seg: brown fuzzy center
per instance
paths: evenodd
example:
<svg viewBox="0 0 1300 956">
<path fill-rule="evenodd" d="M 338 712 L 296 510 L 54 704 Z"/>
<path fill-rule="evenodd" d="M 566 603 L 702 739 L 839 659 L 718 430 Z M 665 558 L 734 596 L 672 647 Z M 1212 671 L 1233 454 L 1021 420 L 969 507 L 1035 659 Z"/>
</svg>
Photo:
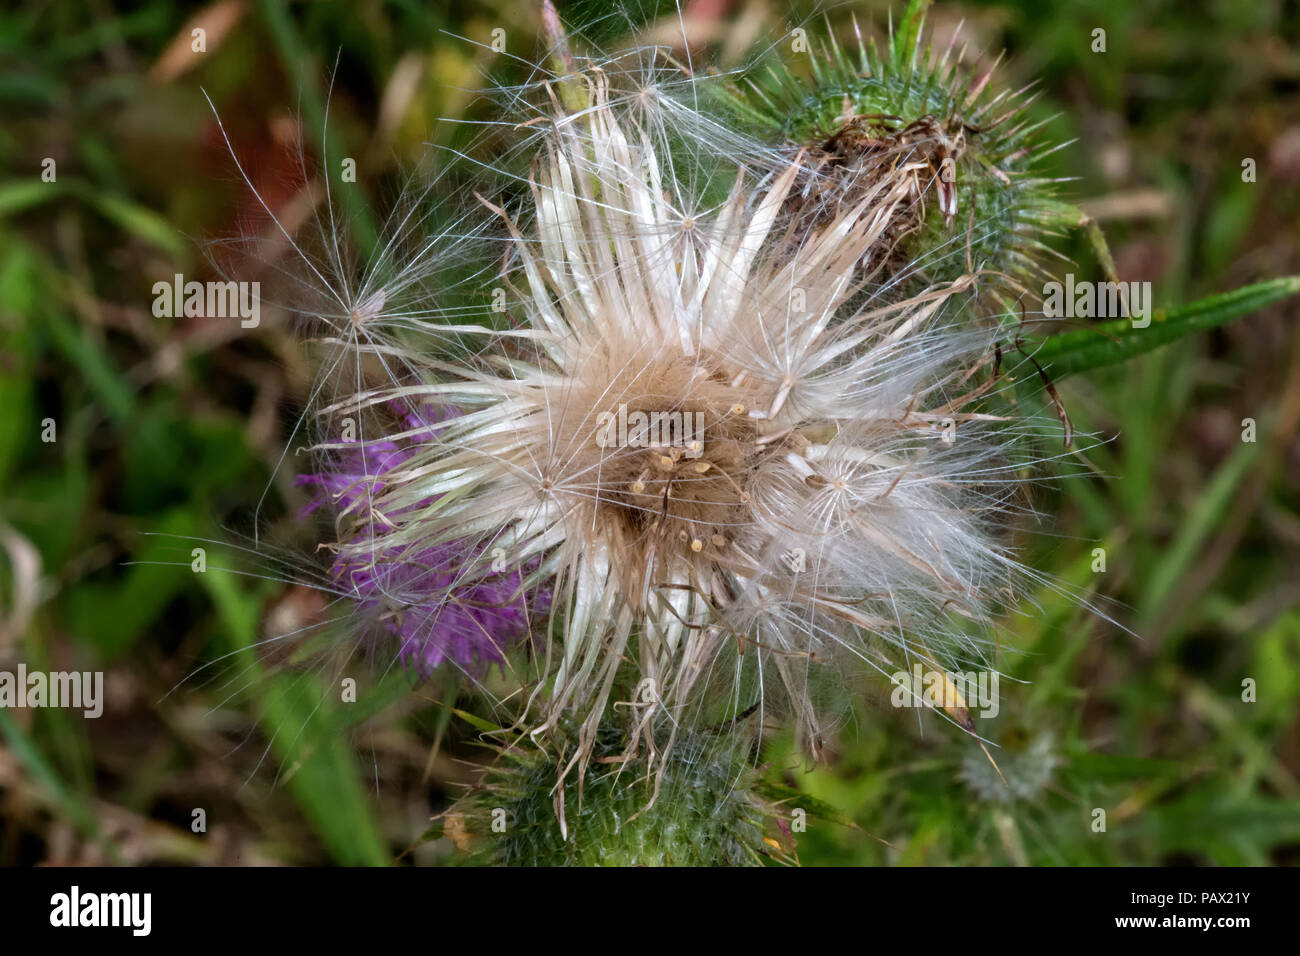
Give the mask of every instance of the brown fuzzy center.
<svg viewBox="0 0 1300 956">
<path fill-rule="evenodd" d="M 643 577 L 647 565 L 663 567 L 665 558 L 684 557 L 702 568 L 726 551 L 747 514 L 750 482 L 757 466 L 768 451 L 749 412 L 760 396 L 726 369 L 716 356 L 669 353 L 619 362 L 604 354 L 587 361 L 575 379 L 586 384 L 571 394 L 555 428 L 566 432 L 567 486 L 577 491 L 581 505 L 574 509 L 574 520 L 585 523 L 584 533 L 595 529 L 611 547 L 645 555 L 645 562 L 620 560 L 620 565 Z"/>
</svg>

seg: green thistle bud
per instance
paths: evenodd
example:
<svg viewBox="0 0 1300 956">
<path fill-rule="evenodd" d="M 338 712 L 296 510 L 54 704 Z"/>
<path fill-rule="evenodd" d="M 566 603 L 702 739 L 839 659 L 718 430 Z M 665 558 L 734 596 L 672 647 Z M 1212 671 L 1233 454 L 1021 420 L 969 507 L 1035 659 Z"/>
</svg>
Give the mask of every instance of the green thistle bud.
<svg viewBox="0 0 1300 956">
<path fill-rule="evenodd" d="M 884 51 L 859 36 L 855 49 L 845 49 L 833 35 L 807 56 L 768 57 L 747 79 L 745 90 L 732 88 L 731 105 L 753 135 L 803 153 L 806 169 L 802 185 L 803 213 L 811 227 L 876 193 L 906 192 L 887 237 L 862 260 L 867 274 L 880 270 L 880 281 L 901 283 L 903 294 L 979 272 L 980 287 L 1015 296 L 1043 281 L 1042 261 L 1051 251 L 1042 238 L 1070 225 L 1086 225 L 1079 211 L 1053 197 L 1054 181 L 1033 171 L 1044 152 L 1035 137 L 1042 124 L 1029 122 L 1024 111 L 1030 100 L 1022 94 L 996 91 L 989 72 L 974 77 L 958 65 L 951 45 L 939 55 L 921 43 L 926 2 L 912 1 Z"/>
<path fill-rule="evenodd" d="M 556 784 L 564 763 L 536 750 L 506 749 L 479 784 L 448 813 L 446 830 L 468 854 L 467 862 L 482 864 L 559 866 L 574 865 L 649 866 L 761 865 L 767 858 L 786 859 L 778 841 L 765 835 L 765 825 L 774 821 L 775 811 L 750 788 L 755 772 L 730 740 L 695 736 L 678 740 L 669 752 L 650 763 L 644 755 L 627 759 L 627 745 L 618 730 L 603 730 L 586 766 L 563 776 L 563 783 Z"/>
</svg>

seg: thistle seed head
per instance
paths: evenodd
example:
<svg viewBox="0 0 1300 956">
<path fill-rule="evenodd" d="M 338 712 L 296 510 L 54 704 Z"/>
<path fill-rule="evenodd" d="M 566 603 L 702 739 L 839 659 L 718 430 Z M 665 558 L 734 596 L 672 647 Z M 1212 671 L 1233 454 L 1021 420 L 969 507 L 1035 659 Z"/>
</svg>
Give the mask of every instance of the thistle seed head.
<svg viewBox="0 0 1300 956">
<path fill-rule="evenodd" d="M 938 647 L 955 643 L 951 613 L 982 621 L 1016 570 L 988 528 L 1011 508 L 1020 483 L 1003 460 L 1019 426 L 972 408 L 991 386 L 989 335 L 954 325 L 947 313 L 964 279 L 909 298 L 878 298 L 865 291 L 858 264 L 882 241 L 907 193 L 906 183 L 883 183 L 795 237 L 782 226 L 802 167 L 793 161 L 760 187 L 742 171 L 724 204 L 702 215 L 630 112 L 611 103 L 605 76 L 587 75 L 588 105 L 579 111 L 557 110 L 532 182 L 532 217 L 495 208 L 510 238 L 511 268 L 504 278 L 518 297 L 521 324 L 465 361 L 427 361 L 424 384 L 370 391 L 359 402 L 419 399 L 460 411 L 412 443 L 411 454 L 375 480 L 372 508 L 385 519 L 342 547 L 342 560 L 371 562 L 455 546 L 464 557 L 460 580 L 480 581 L 488 544 L 506 540 L 522 588 L 546 587 L 552 595 L 529 705 L 539 740 L 568 719 L 582 722 L 577 762 L 584 766 L 612 702 L 634 708 L 638 726 L 666 735 L 786 700 L 812 740 L 823 731 L 811 670 L 837 662 L 877 669 L 910 653 L 916 633 Z"/>
</svg>

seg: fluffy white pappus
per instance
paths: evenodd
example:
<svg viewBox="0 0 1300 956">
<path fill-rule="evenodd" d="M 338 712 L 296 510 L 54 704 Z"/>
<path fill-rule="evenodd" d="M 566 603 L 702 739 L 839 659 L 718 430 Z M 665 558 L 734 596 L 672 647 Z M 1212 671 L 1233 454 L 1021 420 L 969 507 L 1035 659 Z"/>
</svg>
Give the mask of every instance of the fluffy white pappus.
<svg viewBox="0 0 1300 956">
<path fill-rule="evenodd" d="M 329 102 L 326 98 L 326 121 L 314 162 L 300 137 L 296 149 L 300 185 L 287 201 L 275 204 L 259 189 L 231 141 L 214 104 L 209 104 L 238 176 L 243 180 L 263 223 L 236 236 L 207 242 L 208 259 L 225 278 L 260 278 L 272 316 L 286 316 L 300 337 L 316 351 L 313 380 L 302 414 L 294 421 L 253 519 L 254 544 L 260 545 L 261 507 L 277 477 L 309 469 L 323 475 L 352 471 L 365 478 L 354 488 L 333 488 L 334 500 L 358 491 L 366 506 L 382 447 L 428 413 L 419 400 L 391 394 L 394 388 L 424 381 L 429 356 L 475 354 L 489 335 L 496 342 L 512 334 L 501 314 L 482 305 L 497 275 L 502 231 L 495 217 L 454 181 L 457 169 L 425 165 L 404 176 L 392 212 L 379 223 L 371 223 L 367 212 L 343 200 L 329 173 L 338 159 L 329 139 Z M 305 435 L 315 460 L 314 470 L 290 453 Z M 336 510 L 341 521 L 364 509 L 355 501 Z M 494 184 L 476 175 L 475 189 L 491 195 Z M 379 389 L 390 395 L 390 401 L 376 403 L 365 399 Z"/>
<path fill-rule="evenodd" d="M 880 298 L 862 264 L 910 193 L 906 181 L 885 181 L 801 236 L 779 226 L 799 170 L 792 162 L 759 189 L 742 171 L 724 204 L 699 216 L 632 111 L 612 103 L 603 73 L 586 75 L 586 108 L 554 114 L 532 185 L 531 235 L 501 209 L 515 256 L 509 282 L 521 327 L 470 359 L 425 362 L 426 384 L 374 390 L 348 400 L 365 404 L 414 399 L 458 410 L 376 482 L 369 538 L 340 544 L 343 555 L 363 562 L 375 554 L 465 542 L 510 542 L 508 561 L 552 588 L 549 625 L 527 710 L 535 738 L 561 725 L 582 725 L 575 761 L 582 762 L 612 703 L 632 707 L 637 729 L 655 727 L 671 738 L 682 726 L 734 721 L 780 698 L 797 715 L 810 742 L 824 731 L 813 686 L 851 664 L 889 672 L 914 660 L 980 652 L 960 621 L 983 622 L 1014 598 L 1019 569 L 1003 543 L 1019 505 L 1022 423 L 981 409 L 996 383 L 992 333 L 962 319 L 958 309 L 972 276 L 901 301 Z"/>
<path fill-rule="evenodd" d="M 619 111 L 655 149 L 665 178 L 681 185 L 680 199 L 694 198 L 700 203 L 721 201 L 740 168 L 757 179 L 789 164 L 791 151 L 739 127 L 725 107 L 725 91 L 741 74 L 740 70 L 721 69 L 712 61 L 705 70 L 692 63 L 686 36 L 666 20 L 642 29 L 624 12 L 615 10 L 609 16 L 624 28 L 618 47 L 602 52 L 599 40 L 580 31 L 567 36 L 556 22 L 550 54 L 534 62 L 508 58 L 511 68 L 524 63 L 530 74 L 523 82 L 499 82 L 479 91 L 496 103 L 498 119 L 468 120 L 446 116 L 443 120 L 495 128 L 502 142 L 510 144 L 482 167 L 487 174 L 528 180 L 531 164 L 552 133 L 552 116 L 558 107 L 579 118 L 590 106 L 583 77 L 601 76 L 607 107 Z"/>
</svg>

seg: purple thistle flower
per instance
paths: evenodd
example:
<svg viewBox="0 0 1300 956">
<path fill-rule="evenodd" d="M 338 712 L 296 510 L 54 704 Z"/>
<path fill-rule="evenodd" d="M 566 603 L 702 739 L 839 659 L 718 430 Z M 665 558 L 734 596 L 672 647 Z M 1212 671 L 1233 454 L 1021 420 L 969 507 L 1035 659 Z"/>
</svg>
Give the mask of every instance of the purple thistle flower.
<svg viewBox="0 0 1300 956">
<path fill-rule="evenodd" d="M 427 677 L 446 660 L 472 674 L 482 674 L 492 663 L 504 667 L 506 650 L 527 638 L 536 619 L 550 611 L 550 587 L 526 584 L 538 561 L 496 572 L 485 572 L 482 556 L 494 543 L 463 539 L 423 549 L 409 546 L 378 545 L 363 562 L 354 554 L 340 554 L 332 564 L 333 575 L 348 586 L 361 610 L 378 612 L 385 631 L 400 640 L 399 660 Z M 299 514 L 305 517 L 328 503 L 338 512 L 367 516 L 349 535 L 352 542 L 387 540 L 366 502 L 379 496 L 385 485 L 384 476 L 403 465 L 413 456 L 409 443 L 420 441 L 418 436 L 405 440 L 405 447 L 390 439 L 360 440 L 320 473 L 297 475 L 294 485 L 315 488 L 315 494 Z M 446 407 L 438 413 L 397 412 L 408 428 L 432 435 L 437 431 L 433 422 L 456 416 L 458 411 Z"/>
</svg>

